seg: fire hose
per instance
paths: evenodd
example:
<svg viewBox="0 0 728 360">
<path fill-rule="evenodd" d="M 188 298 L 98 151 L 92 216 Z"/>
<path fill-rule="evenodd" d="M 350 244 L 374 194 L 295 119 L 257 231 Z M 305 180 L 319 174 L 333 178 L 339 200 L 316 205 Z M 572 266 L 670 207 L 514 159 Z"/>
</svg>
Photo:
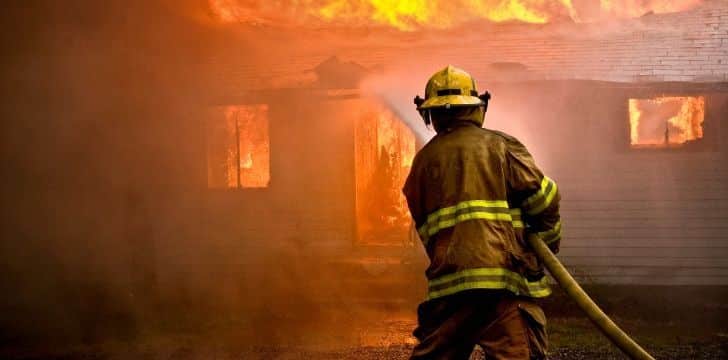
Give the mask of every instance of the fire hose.
<svg viewBox="0 0 728 360">
<path fill-rule="evenodd" d="M 656 360 L 613 322 L 599 307 L 580 286 L 542 240 L 540 237 L 528 237 L 529 244 L 539 258 L 543 263 L 553 277 L 572 300 L 574 300 L 587 316 L 602 333 L 616 346 L 623 352 L 632 359 L 643 360 Z"/>
</svg>

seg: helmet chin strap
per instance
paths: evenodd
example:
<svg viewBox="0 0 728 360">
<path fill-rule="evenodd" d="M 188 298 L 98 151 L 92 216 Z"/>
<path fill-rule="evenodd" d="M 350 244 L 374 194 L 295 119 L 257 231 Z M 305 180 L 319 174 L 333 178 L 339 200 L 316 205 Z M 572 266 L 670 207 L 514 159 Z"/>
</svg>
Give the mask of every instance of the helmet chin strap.
<svg viewBox="0 0 728 360">
<path fill-rule="evenodd" d="M 487 111 L 488 105 L 491 98 L 491 94 L 487 91 L 486 92 L 478 96 L 483 102 L 484 103 L 483 108 L 483 113 L 485 114 Z"/>
<path fill-rule="evenodd" d="M 424 102 L 426 100 L 417 95 L 416 95 L 414 99 L 414 103 L 416 106 L 421 117 L 423 118 L 425 125 L 429 127 L 431 125 L 431 121 L 428 110 L 421 110 L 419 109 Z"/>
</svg>

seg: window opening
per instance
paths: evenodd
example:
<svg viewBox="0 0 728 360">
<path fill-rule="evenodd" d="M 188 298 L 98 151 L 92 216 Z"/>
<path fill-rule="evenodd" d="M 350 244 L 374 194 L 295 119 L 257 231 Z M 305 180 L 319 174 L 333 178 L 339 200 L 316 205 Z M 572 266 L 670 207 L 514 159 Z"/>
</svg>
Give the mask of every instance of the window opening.
<svg viewBox="0 0 728 360">
<path fill-rule="evenodd" d="M 681 97 L 669 96 L 644 99 L 629 99 L 630 143 L 632 148 L 655 148 L 678 147 L 703 138 L 703 125 L 705 113 L 705 100 L 703 96 L 687 96 Z"/>
<path fill-rule="evenodd" d="M 208 188 L 263 188 L 268 187 L 270 180 L 270 153 L 268 105 L 262 104 L 244 105 L 229 106 L 213 109 L 214 113 L 208 124 L 207 162 L 208 166 Z"/>
</svg>

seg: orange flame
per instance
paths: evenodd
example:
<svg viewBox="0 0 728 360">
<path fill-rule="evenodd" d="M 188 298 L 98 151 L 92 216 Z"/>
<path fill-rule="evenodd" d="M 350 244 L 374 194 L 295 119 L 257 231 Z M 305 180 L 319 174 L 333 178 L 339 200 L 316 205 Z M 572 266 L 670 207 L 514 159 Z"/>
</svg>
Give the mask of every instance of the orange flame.
<svg viewBox="0 0 728 360">
<path fill-rule="evenodd" d="M 634 147 L 648 146 L 653 147 L 661 147 L 679 145 L 704 137 L 702 125 L 704 120 L 705 106 L 705 99 L 701 96 L 696 97 L 661 97 L 650 99 L 629 99 L 629 108 L 631 144 Z"/>
<path fill-rule="evenodd" d="M 377 25 L 391 27 L 402 30 L 413 30 L 423 28 L 446 28 L 471 21 L 483 19 L 495 22 L 514 21 L 533 23 L 545 23 L 555 18 L 567 18 L 575 15 L 571 0 L 513 0 L 483 1 L 461 0 L 438 1 L 426 0 L 310 0 L 283 2 L 262 3 L 252 6 L 233 0 L 209 0 L 212 11 L 222 22 L 263 23 L 278 21 L 287 21 L 294 24 L 309 24 L 313 23 L 362 26 Z"/>
<path fill-rule="evenodd" d="M 264 2 L 254 2 L 239 0 L 208 0 L 213 14 L 223 22 L 232 23 L 264 24 L 269 23 L 296 25 L 316 25 L 327 24 L 351 26 L 383 26 L 408 31 L 426 28 L 443 29 L 478 20 L 488 20 L 494 22 L 516 21 L 530 23 L 545 23 L 558 19 L 570 18 L 576 21 L 580 21 L 579 15 L 571 0 L 488 0 L 484 1 L 462 0 L 307 0 Z M 661 13 L 687 10 L 700 3 L 702 0 L 601 0 L 593 5 L 581 5 L 579 9 L 588 10 L 595 7 L 603 15 L 617 17 L 638 17 L 650 11 Z"/>
<path fill-rule="evenodd" d="M 208 183 L 209 187 L 244 188 L 254 188 L 267 187 L 270 179 L 270 150 L 267 113 L 268 109 L 267 105 L 246 105 L 244 106 L 228 106 L 224 108 L 222 118 L 217 116 L 210 125 L 208 137 Z"/>
<path fill-rule="evenodd" d="M 240 167 L 240 187 L 267 187 L 270 179 L 270 168 L 269 163 L 270 149 L 268 130 L 267 105 L 250 105 L 248 106 L 231 106 L 227 108 L 226 115 L 228 122 L 234 125 L 237 120 L 239 139 L 238 143 L 239 149 L 239 164 L 234 164 Z M 237 184 L 237 171 L 229 171 L 229 185 Z"/>
<path fill-rule="evenodd" d="M 357 224 L 360 242 L 371 244 L 384 244 L 401 242 L 406 236 L 410 222 L 406 201 L 401 191 L 415 154 L 415 137 L 411 130 L 389 110 L 375 103 L 371 103 L 367 106 L 373 110 L 364 114 L 356 120 L 355 140 L 356 204 Z"/>
</svg>

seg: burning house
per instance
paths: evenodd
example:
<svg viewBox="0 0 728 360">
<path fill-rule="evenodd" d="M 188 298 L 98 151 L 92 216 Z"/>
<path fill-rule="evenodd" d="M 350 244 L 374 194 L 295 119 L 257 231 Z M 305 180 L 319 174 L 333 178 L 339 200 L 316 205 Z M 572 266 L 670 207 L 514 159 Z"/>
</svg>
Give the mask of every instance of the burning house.
<svg viewBox="0 0 728 360">
<path fill-rule="evenodd" d="M 725 267 L 726 243 L 724 222 L 728 219 L 725 144 L 728 114 L 728 2 L 708 0 L 676 3 L 669 8 L 601 2 L 601 13 L 587 2 L 576 2 L 557 13 L 535 8 L 521 12 L 486 12 L 465 19 L 443 16 L 374 13 L 371 27 L 350 26 L 351 9 L 332 5 L 324 9 L 315 27 L 298 27 L 295 33 L 267 22 L 250 20 L 235 6 L 211 1 L 213 12 L 247 38 L 246 47 L 230 47 L 213 59 L 224 86 L 212 107 L 216 114 L 208 119 L 208 183 L 212 214 L 232 237 L 254 244 L 284 243 L 292 235 L 301 245 L 365 268 L 375 262 L 392 271 L 406 259 L 417 258 L 417 247 L 400 190 L 415 150 L 435 133 L 421 126 L 411 100 L 431 72 L 449 62 L 468 70 L 494 95 L 485 126 L 511 133 L 530 146 L 538 162 L 560 183 L 563 194 L 564 239 L 561 257 L 583 280 L 599 283 L 684 285 L 727 284 Z M 268 49 L 271 40 L 291 44 L 284 48 Z M 251 53 L 266 59 L 252 66 L 248 60 Z"/>
<path fill-rule="evenodd" d="M 412 101 L 432 73 L 450 63 L 469 72 L 492 96 L 484 126 L 512 134 L 527 146 L 542 169 L 560 185 L 563 238 L 560 258 L 581 281 L 611 292 L 615 287 L 650 299 L 635 312 L 648 312 L 657 299 L 675 300 L 674 290 L 700 303 L 648 319 L 632 317 L 648 328 L 671 327 L 669 346 L 682 349 L 684 334 L 698 328 L 696 344 L 712 341 L 725 353 L 728 195 L 728 2 L 724 0 L 609 0 L 389 1 L 340 0 L 264 1 L 220 0 L 65 2 L 9 2 L 2 12 L 7 55 L 3 59 L 3 152 L 4 176 L 0 282 L 5 296 L 0 304 L 0 358 L 65 358 L 61 344 L 81 358 L 105 357 L 96 348 L 76 353 L 75 343 L 95 344 L 114 339 L 130 340 L 118 358 L 150 357 L 142 340 L 157 342 L 156 334 L 184 334 L 171 341 L 180 350 L 160 349 L 158 357 L 219 357 L 218 340 L 233 343 L 229 358 L 273 358 L 280 354 L 240 355 L 238 345 L 342 344 L 361 347 L 400 344 L 401 357 L 376 354 L 373 358 L 405 358 L 415 315 L 413 308 L 424 297 L 426 257 L 413 229 L 401 189 L 415 154 L 435 133 L 423 125 Z M 398 320 L 395 339 L 368 341 L 355 329 L 389 325 Z M 200 335 L 207 348 L 189 350 L 188 334 Z M 48 352 L 23 353 L 22 344 L 40 344 Z M 684 289 L 694 285 L 704 291 L 698 296 Z"/>
</svg>

